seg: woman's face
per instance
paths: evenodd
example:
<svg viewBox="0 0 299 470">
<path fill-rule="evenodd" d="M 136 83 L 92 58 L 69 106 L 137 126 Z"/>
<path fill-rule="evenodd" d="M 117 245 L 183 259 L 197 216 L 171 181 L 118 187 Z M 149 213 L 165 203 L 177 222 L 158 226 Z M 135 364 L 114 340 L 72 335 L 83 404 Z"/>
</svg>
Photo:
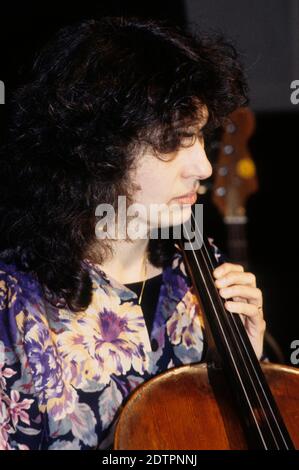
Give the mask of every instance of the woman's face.
<svg viewBox="0 0 299 470">
<path fill-rule="evenodd" d="M 188 127 L 188 134 L 196 134 L 197 139 L 187 138 L 186 143 L 195 142 L 192 146 L 184 148 L 180 148 L 173 159 L 169 161 L 163 161 L 151 154 L 145 154 L 141 157 L 134 174 L 133 181 L 139 189 L 136 191 L 134 201 L 144 206 L 145 210 L 146 216 L 139 213 L 139 219 L 142 224 L 147 224 L 148 228 L 178 225 L 189 219 L 191 215 L 191 205 L 196 202 L 196 192 L 199 186 L 199 180 L 203 180 L 211 176 L 212 172 L 212 167 L 207 157 L 204 146 L 204 140 L 200 130 L 205 125 L 207 117 L 207 112 L 204 117 L 198 125 Z M 185 199 L 177 199 L 185 195 L 190 195 Z"/>
</svg>

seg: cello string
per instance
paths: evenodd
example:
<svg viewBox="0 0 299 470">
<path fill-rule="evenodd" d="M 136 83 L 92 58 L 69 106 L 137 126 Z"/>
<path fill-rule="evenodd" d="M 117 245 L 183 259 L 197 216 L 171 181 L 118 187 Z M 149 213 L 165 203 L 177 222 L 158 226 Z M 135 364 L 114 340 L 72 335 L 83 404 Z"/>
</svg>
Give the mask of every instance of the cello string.
<svg viewBox="0 0 299 470">
<path fill-rule="evenodd" d="M 261 390 L 267 403 L 269 409 L 282 438 L 286 446 L 288 446 L 286 442 L 279 424 L 276 418 L 275 414 L 266 394 L 265 390 L 258 376 L 255 368 L 252 362 L 250 355 L 246 346 L 243 340 L 240 330 L 233 313 L 228 311 L 230 317 L 235 326 L 237 332 L 250 363 L 252 369 L 256 377 Z M 243 352 L 239 345 L 234 333 L 233 329 L 230 330 L 233 335 L 238 348 L 249 377 L 261 407 L 263 411 L 269 427 L 274 438 L 276 442 L 276 440 L 274 435 L 266 413 L 262 404 L 258 393 L 252 380 L 251 374 L 249 372 L 243 354 Z M 208 258 L 211 266 L 212 266 L 212 262 L 210 258 L 210 255 L 206 247 L 200 231 L 195 217 L 192 210 L 192 215 L 198 234 L 201 235 L 202 244 Z M 195 256 L 193 248 L 193 256 Z M 208 271 L 209 273 L 209 269 L 207 266 Z"/>
<path fill-rule="evenodd" d="M 278 444 L 270 424 L 268 420 L 267 414 L 266 414 L 255 386 L 254 382 L 253 382 L 248 370 L 246 363 L 243 356 L 242 350 L 241 350 L 234 332 L 231 326 L 228 321 L 228 324 L 228 325 L 232 335 L 233 335 L 235 342 L 237 345 L 241 358 L 243 361 L 243 367 L 245 364 L 245 367 L 247 371 L 247 375 L 249 378 L 255 394 L 255 396 L 258 400 L 261 408 L 266 419 L 273 438 L 277 447 L 278 447 Z M 209 270 L 207 261 L 204 259 L 209 275 L 211 276 L 210 270 Z M 202 235 L 201 234 L 195 221 L 196 226 L 198 235 Z M 204 249 L 208 254 L 205 244 L 202 239 Z M 193 252 L 193 256 L 195 256 L 194 254 L 194 250 L 192 250 Z M 203 251 L 202 254 L 204 255 Z"/>
<path fill-rule="evenodd" d="M 268 408 L 271 413 L 276 425 L 285 444 L 287 446 L 283 433 L 275 415 L 273 408 L 269 401 L 265 390 L 263 386 L 257 373 L 256 369 L 253 364 L 251 357 L 245 344 L 238 325 L 235 315 L 231 312 L 228 311 L 230 317 L 235 326 L 236 330 L 241 341 L 244 349 L 250 362 L 253 371 L 257 379 L 259 385 L 266 401 L 268 406 Z M 206 251 L 207 259 L 208 257 L 211 267 L 213 262 L 211 261 L 209 252 L 206 247 L 205 243 L 203 243 L 204 250 Z M 201 233 L 197 225 L 196 220 L 192 212 L 193 219 L 200 235 Z M 243 353 L 236 340 L 236 343 L 241 354 Z M 251 380 L 251 376 L 248 372 L 250 378 Z M 244 361 L 247 370 L 246 363 Z M 267 421 L 268 421 L 267 417 L 265 414 Z M 233 334 L 233 329 L 232 332 Z"/>
<path fill-rule="evenodd" d="M 227 322 L 228 318 L 223 317 L 226 324 L 228 323 L 228 324 L 230 331 L 233 336 L 239 350 L 242 361 L 243 359 L 243 364 L 244 364 L 247 371 L 247 377 L 249 377 L 255 396 L 258 400 L 260 405 L 260 407 L 267 422 L 268 426 L 268 428 L 271 432 L 273 439 L 275 442 L 276 447 L 279 448 L 279 447 L 270 423 L 269 422 L 267 414 L 266 414 L 262 403 L 255 386 L 250 375 L 247 367 L 241 350 L 234 332 L 229 323 L 230 322 Z M 203 259 L 206 265 L 207 269 L 208 269 L 207 265 L 207 260 Z M 207 273 L 211 276 L 209 269 Z M 194 258 L 195 260 L 194 250 L 193 251 L 192 249 Z M 238 372 L 239 376 L 240 374 L 239 369 Z M 205 248 L 205 244 L 203 243 L 203 244 Z M 237 370 L 237 365 L 236 368 Z"/>
<path fill-rule="evenodd" d="M 265 393 L 265 391 L 256 372 L 256 370 L 252 363 L 252 361 L 246 346 L 241 335 L 239 328 L 234 315 L 228 311 L 230 317 L 234 324 L 237 331 L 238 335 L 241 339 L 245 351 L 249 359 L 252 368 L 257 378 L 260 387 L 264 395 L 266 401 L 271 412 L 273 418 L 283 440 L 285 445 L 287 446 L 283 435 L 272 408 Z M 273 436 L 276 442 L 275 436 L 273 434 L 272 429 L 268 420 L 268 418 L 254 384 L 251 375 L 248 370 L 246 363 L 244 359 L 242 350 L 239 345 L 234 333 L 233 329 L 232 329 L 230 324 L 228 323 L 235 340 L 237 346 L 248 374 L 248 376 L 251 382 L 261 407 L 263 411 L 269 427 Z M 205 250 L 211 266 L 212 266 L 212 262 L 208 251 L 202 238 L 204 250 Z M 198 233 L 202 236 L 197 224 L 195 217 L 194 220 Z M 211 277 L 211 273 L 209 272 L 209 273 Z"/>
<path fill-rule="evenodd" d="M 208 288 L 201 268 L 198 262 L 198 260 L 195 254 L 193 247 L 192 246 L 192 251 L 194 258 L 196 264 L 200 272 L 208 294 L 210 301 L 215 313 L 215 317 L 219 325 L 224 341 L 225 342 L 238 378 L 242 388 L 255 424 L 265 449 L 268 450 L 268 448 L 264 438 L 263 433 L 256 418 L 250 399 L 248 395 L 241 376 L 237 367 L 234 356 L 231 349 L 224 332 L 223 327 L 218 315 L 217 310 L 212 299 Z M 187 234 L 188 239 L 190 243 L 189 233 Z"/>
</svg>

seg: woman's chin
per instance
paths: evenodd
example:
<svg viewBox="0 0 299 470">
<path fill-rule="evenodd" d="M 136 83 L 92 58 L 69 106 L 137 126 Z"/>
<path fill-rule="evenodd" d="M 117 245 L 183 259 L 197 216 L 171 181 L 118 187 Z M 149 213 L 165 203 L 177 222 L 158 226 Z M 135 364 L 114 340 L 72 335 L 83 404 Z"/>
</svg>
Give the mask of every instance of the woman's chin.
<svg viewBox="0 0 299 470">
<path fill-rule="evenodd" d="M 179 225 L 184 223 L 191 218 L 191 209 L 192 205 L 188 204 L 180 205 L 177 204 L 169 206 L 169 211 L 160 214 L 159 227 L 162 228 Z"/>
</svg>

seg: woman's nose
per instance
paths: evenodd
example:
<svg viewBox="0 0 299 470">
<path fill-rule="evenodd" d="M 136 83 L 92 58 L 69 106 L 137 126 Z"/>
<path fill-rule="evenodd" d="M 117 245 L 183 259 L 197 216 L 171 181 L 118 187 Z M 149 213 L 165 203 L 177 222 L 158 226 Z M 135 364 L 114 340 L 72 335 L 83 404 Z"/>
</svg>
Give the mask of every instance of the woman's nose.
<svg viewBox="0 0 299 470">
<path fill-rule="evenodd" d="M 212 166 L 208 158 L 203 145 L 198 141 L 192 148 L 188 157 L 187 158 L 185 163 L 186 167 L 185 173 L 188 173 L 189 176 L 196 176 L 197 179 L 205 179 L 209 178 L 212 174 L 213 170 Z"/>
</svg>

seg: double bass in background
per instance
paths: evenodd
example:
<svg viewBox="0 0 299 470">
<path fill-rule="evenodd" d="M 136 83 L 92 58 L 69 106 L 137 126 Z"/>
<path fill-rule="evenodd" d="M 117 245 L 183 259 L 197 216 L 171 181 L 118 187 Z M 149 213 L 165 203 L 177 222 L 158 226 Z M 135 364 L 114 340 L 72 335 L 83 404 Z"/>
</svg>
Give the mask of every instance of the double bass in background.
<svg viewBox="0 0 299 470">
<path fill-rule="evenodd" d="M 190 240 L 190 233 L 184 225 L 184 236 L 178 243 L 178 249 L 182 251 L 186 267 L 192 280 L 194 292 L 200 305 L 208 341 L 208 350 L 205 363 L 196 363 L 171 369 L 153 378 L 136 388 L 121 411 L 115 432 L 114 449 L 119 450 L 131 449 L 160 450 L 249 449 L 284 450 L 299 449 L 299 370 L 285 365 L 259 362 L 252 347 L 240 317 L 226 310 L 222 299 L 214 283 L 213 272 L 217 264 L 209 243 L 204 236 L 192 212 L 191 219 L 194 238 Z M 234 222 L 232 230 L 236 236 L 237 219 L 232 220 L 232 216 L 238 217 L 243 231 L 245 221 L 244 206 L 245 197 L 257 189 L 253 163 L 248 155 L 233 170 L 225 172 L 219 176 L 232 178 L 232 191 L 229 198 L 230 206 L 236 213 L 227 214 L 226 222 Z M 234 243 L 231 247 L 239 249 L 239 255 L 244 254 L 246 246 Z M 241 187 L 242 182 L 242 200 L 238 199 L 235 187 Z M 241 120 L 249 116 L 248 110 L 241 110 Z M 186 244 L 200 248 L 185 249 Z M 220 196 L 220 206 L 226 200 Z M 230 143 L 226 143 L 227 156 Z M 233 133 L 234 127 L 233 121 L 230 128 Z"/>
<path fill-rule="evenodd" d="M 212 196 L 212 201 L 223 221 L 226 231 L 226 251 L 230 261 L 242 265 L 246 271 L 249 267 L 247 235 L 247 221 L 246 206 L 249 198 L 258 191 L 259 186 L 255 164 L 250 151 L 248 143 L 255 130 L 255 117 L 253 111 L 248 107 L 241 107 L 230 114 L 230 119 L 227 124 L 222 127 L 222 132 L 219 141 L 215 140 L 213 144 L 216 151 L 216 161 L 213 166 L 213 185 L 208 185 Z M 275 362 L 285 363 L 284 355 L 276 339 L 266 330 L 264 338 L 265 347 Z"/>
</svg>

